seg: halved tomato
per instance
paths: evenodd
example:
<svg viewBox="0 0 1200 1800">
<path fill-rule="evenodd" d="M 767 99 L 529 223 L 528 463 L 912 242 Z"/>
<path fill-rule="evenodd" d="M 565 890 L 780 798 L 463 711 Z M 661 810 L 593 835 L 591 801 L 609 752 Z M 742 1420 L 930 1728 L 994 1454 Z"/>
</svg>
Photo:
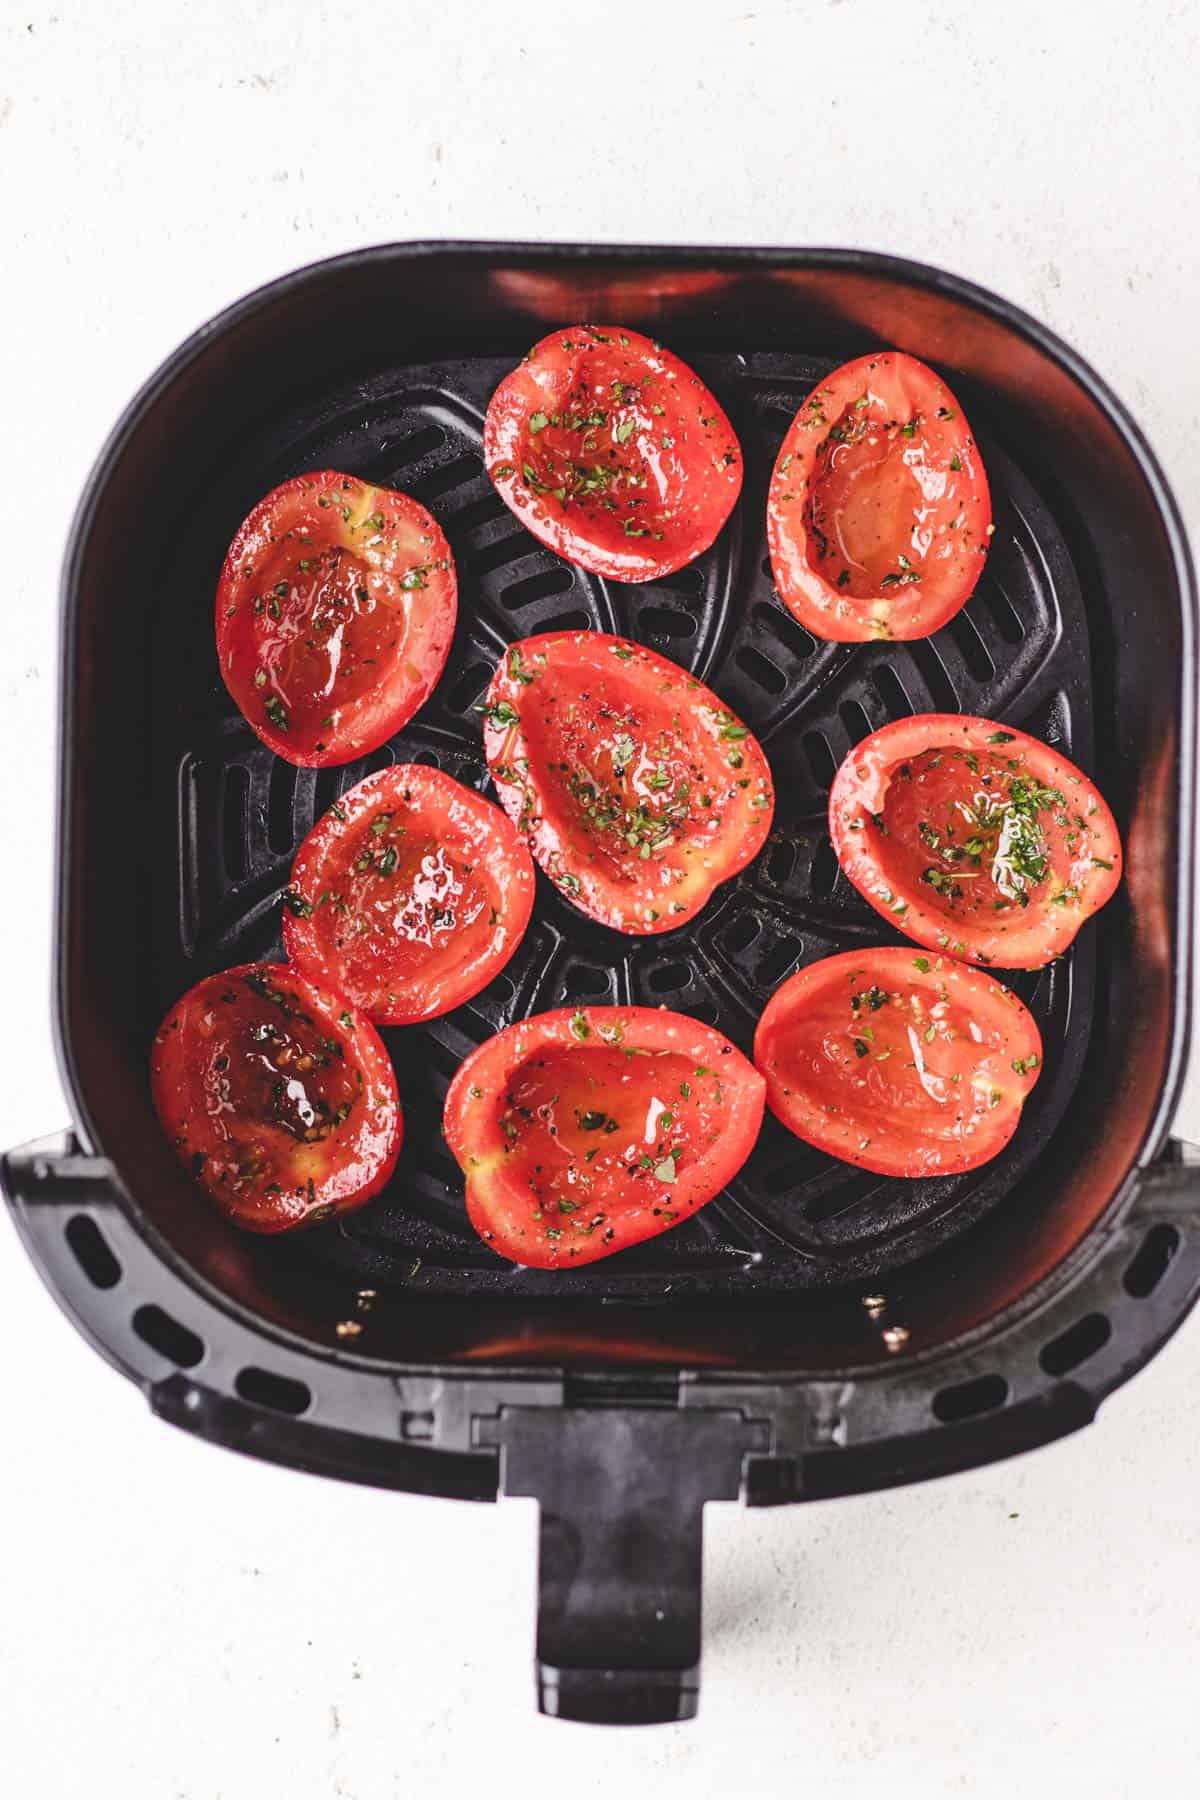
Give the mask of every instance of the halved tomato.
<svg viewBox="0 0 1200 1800">
<path fill-rule="evenodd" d="M 1095 787 L 1078 768 L 1046 744 L 1007 725 L 970 715 L 924 714 L 889 724 L 862 741 L 845 759 L 830 790 L 829 819 L 833 843 L 844 873 L 878 912 L 915 941 L 967 960 L 1009 968 L 1039 968 L 1063 952 L 1087 918 L 1108 900 L 1121 880 L 1121 846 L 1113 815 Z"/>
<path fill-rule="evenodd" d="M 753 1057 L 767 1084 L 767 1104 L 784 1125 L 804 1141 L 850 1163 L 884 1175 L 915 1177 L 962 1172 L 992 1159 L 1011 1138 L 1042 1065 L 1042 1044 L 1035 1021 L 1018 997 L 993 978 L 946 957 L 929 957 L 891 946 L 832 956 L 801 969 L 775 992 L 759 1020 Z"/>
<path fill-rule="evenodd" d="M 486 417 L 482 448 L 488 472 L 503 499 L 535 536 L 563 557 L 591 571 L 621 581 L 648 581 L 680 569 L 711 545 L 740 495 L 742 476 L 741 447 L 723 410 L 699 376 L 669 351 L 636 331 L 580 324 L 544 337 L 495 391 Z"/>
<path fill-rule="evenodd" d="M 231 695 L 257 735 L 279 756 L 301 767 L 343 764 L 374 749 L 401 728 L 428 699 L 441 673 L 453 636 L 456 614 L 456 574 L 449 546 L 434 518 L 413 498 L 331 470 L 296 477 L 265 495 L 239 528 L 225 560 L 217 592 L 216 631 L 220 669 Z"/>
<path fill-rule="evenodd" d="M 626 640 L 590 630 L 539 635 L 514 644 L 499 664 L 483 708 L 487 759 L 502 802 L 550 879 L 586 914 L 625 933 L 649 934 L 670 930 L 696 915 L 717 885 L 733 876 L 757 854 L 770 829 L 774 800 L 770 771 L 758 742 L 715 694 L 669 660 Z"/>
<path fill-rule="evenodd" d="M 175 1003 L 155 1036 L 151 1059 L 152 1099 L 162 1125 L 185 1167 L 235 1223 L 261 1233 L 277 1233 L 358 1208 L 385 1186 L 402 1144 L 402 1118 L 393 1068 L 376 1030 L 343 999 L 315 987 L 292 969 L 276 964 L 247 964 L 204 978 Z"/>
<path fill-rule="evenodd" d="M 301 844 L 284 898 L 284 944 L 289 959 L 311 980 L 345 995 L 378 1024 L 401 1025 L 434 1018 L 477 994 L 511 957 L 528 925 L 535 889 L 534 867 L 523 842 L 501 809 L 438 770 L 419 765 L 396 765 L 364 779 L 334 804 Z"/>
<path fill-rule="evenodd" d="M 822 380 L 797 413 L 783 441 L 769 487 L 767 517 L 768 539 L 776 590 L 786 606 L 811 633 L 826 640 L 914 639 L 928 636 L 961 609 L 977 585 L 992 532 L 989 486 L 978 451 L 959 404 L 937 374 L 911 356 L 881 351 L 844 365 Z"/>
<path fill-rule="evenodd" d="M 764 1107 L 764 1081 L 745 1057 L 718 1032 L 693 1019 L 659 1009 L 603 1006 L 552 1011 L 508 1027 L 481 1045 L 460 1065 L 447 1095 L 443 1126 L 446 1139 L 465 1175 L 468 1217 L 486 1243 L 512 1261 L 539 1268 L 574 1268 L 599 1259 L 668 1230 L 712 1199 L 738 1171 L 756 1141 Z"/>
</svg>

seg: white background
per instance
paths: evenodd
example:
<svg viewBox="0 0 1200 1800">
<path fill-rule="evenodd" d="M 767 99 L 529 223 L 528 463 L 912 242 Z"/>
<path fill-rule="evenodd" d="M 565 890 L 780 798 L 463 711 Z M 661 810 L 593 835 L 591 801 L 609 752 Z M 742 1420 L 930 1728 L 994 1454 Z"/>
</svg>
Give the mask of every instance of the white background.
<svg viewBox="0 0 1200 1800">
<path fill-rule="evenodd" d="M 1200 33 L 1193 5 L 1121 0 L 732 0 L 722 5 L 387 3 L 0 0 L 0 869 L 0 925 L 7 948 L 0 1041 L 0 1143 L 10 1145 L 66 1122 L 47 1023 L 57 563 L 72 504 L 101 438 L 135 386 L 186 332 L 248 288 L 310 258 L 385 238 L 472 236 L 864 245 L 922 257 L 975 277 L 1038 313 L 1091 358 L 1142 419 L 1195 526 L 1200 510 L 1200 173 L 1196 89 Z M 904 1493 L 767 1514 L 709 1509 L 705 1697 L 695 1725 L 605 1735 L 536 1718 L 531 1683 L 534 1517 L 530 1502 L 473 1508 L 367 1492 L 302 1478 L 202 1447 L 158 1423 L 60 1318 L 6 1228 L 0 1232 L 0 1783 L 15 1800 L 381 1800 L 430 1792 L 674 1796 L 1138 1795 L 1195 1790 L 1199 1737 L 1200 1322 L 1194 1323 L 1078 1438 L 1015 1463 Z M 1200 1137 L 1200 1083 L 1192 1079 L 1182 1125 Z"/>
</svg>

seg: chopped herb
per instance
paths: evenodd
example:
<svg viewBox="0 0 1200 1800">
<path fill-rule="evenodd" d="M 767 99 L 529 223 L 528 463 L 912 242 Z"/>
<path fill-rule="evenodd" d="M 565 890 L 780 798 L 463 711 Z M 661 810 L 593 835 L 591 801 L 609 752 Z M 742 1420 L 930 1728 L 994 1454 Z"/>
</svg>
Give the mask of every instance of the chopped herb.
<svg viewBox="0 0 1200 1800">
<path fill-rule="evenodd" d="M 673 1183 L 676 1178 L 676 1158 L 674 1152 L 657 1164 L 653 1171 L 655 1178 L 664 1183 Z"/>
<path fill-rule="evenodd" d="M 1005 730 L 1000 730 L 988 735 L 987 742 L 993 744 L 1001 744 L 1013 741 L 1014 734 Z"/>
<path fill-rule="evenodd" d="M 520 720 L 519 712 L 505 699 L 484 705 L 478 708 L 484 718 L 501 727 L 510 727 L 518 724 Z"/>
<path fill-rule="evenodd" d="M 549 419 L 545 412 L 538 410 L 531 415 L 528 422 L 530 431 L 535 434 L 540 433 L 549 423 Z"/>
<path fill-rule="evenodd" d="M 569 1022 L 572 1034 L 580 1041 L 584 1041 L 591 1036 L 591 1030 L 584 1013 L 582 1009 L 577 1009 L 573 1014 Z"/>
<path fill-rule="evenodd" d="M 920 973 L 924 974 L 929 972 L 930 966 L 928 959 L 922 956 L 914 958 L 914 966 Z"/>
<path fill-rule="evenodd" d="M 1011 1066 L 1018 1075 L 1023 1075 L 1039 1067 L 1040 1057 L 1036 1053 L 1024 1058 L 1013 1059 Z"/>
<path fill-rule="evenodd" d="M 285 732 L 288 728 L 288 718 L 285 708 L 277 695 L 271 695 L 265 703 L 265 709 L 268 719 L 280 730 Z"/>
<path fill-rule="evenodd" d="M 290 888 L 285 888 L 282 897 L 284 906 L 296 917 L 305 918 L 311 917 L 315 908 L 297 892 Z"/>
</svg>

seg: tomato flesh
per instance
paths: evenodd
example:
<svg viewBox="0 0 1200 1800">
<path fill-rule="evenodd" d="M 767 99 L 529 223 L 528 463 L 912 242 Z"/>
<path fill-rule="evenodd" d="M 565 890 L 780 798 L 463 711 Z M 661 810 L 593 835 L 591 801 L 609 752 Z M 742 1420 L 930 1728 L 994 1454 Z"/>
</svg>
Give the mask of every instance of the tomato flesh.
<svg viewBox="0 0 1200 1800">
<path fill-rule="evenodd" d="M 906 948 L 877 948 L 835 956 L 804 968 L 776 991 L 763 1014 L 755 1037 L 755 1062 L 767 1081 L 767 1105 L 799 1138 L 844 1160 L 880 1174 L 913 1177 L 967 1171 L 993 1158 L 1013 1136 L 1024 1101 L 1040 1074 L 1043 1048 L 1036 1024 L 1020 1000 L 1000 983 L 947 957 L 916 956 Z"/>
<path fill-rule="evenodd" d="M 330 470 L 296 478 L 267 494 L 241 526 L 228 553 L 218 587 L 216 618 L 219 662 L 229 691 L 253 729 L 275 753 L 302 767 L 344 763 L 377 747 L 409 720 L 432 692 L 448 654 L 456 616 L 456 578 L 449 546 L 431 514 L 410 497 Z"/>
<path fill-rule="evenodd" d="M 443 1130 L 464 1173 L 469 1216 L 486 1243 L 515 1262 L 542 1268 L 577 1267 L 670 1229 L 710 1200 L 736 1174 L 756 1138 L 763 1110 L 763 1083 L 751 1065 L 722 1035 L 694 1020 L 656 1009 L 594 1007 L 546 1013 L 506 1029 L 480 1047 L 460 1066 L 447 1097 Z"/>
<path fill-rule="evenodd" d="M 742 478 L 741 450 L 725 413 L 701 379 L 672 353 L 637 332 L 618 327 L 575 326 L 544 337 L 496 390 L 486 417 L 483 445 L 487 471 L 501 496 L 533 534 L 559 554 L 589 570 L 622 581 L 651 581 L 682 567 L 711 545 L 738 499 Z"/>
<path fill-rule="evenodd" d="M 359 1207 L 386 1183 L 401 1145 L 402 1121 L 394 1075 L 386 1052 L 373 1028 L 340 998 L 318 990 L 289 968 L 263 964 L 241 966 L 203 979 L 172 1007 L 154 1040 L 151 1064 L 152 1095 L 161 1123 L 185 1167 L 230 1218 L 254 1231 L 276 1233 Z"/>
<path fill-rule="evenodd" d="M 544 634 L 513 645 L 497 669 L 484 707 L 485 747 L 492 776 L 507 812 L 527 838 L 534 857 L 563 893 L 589 916 L 626 933 L 645 934 L 671 930 L 699 912 L 717 885 L 735 874 L 757 854 L 770 829 L 774 799 L 769 767 L 756 740 L 715 694 L 667 659 L 626 640 L 588 631 Z"/>
<path fill-rule="evenodd" d="M 828 640 L 913 639 L 931 634 L 964 606 L 979 579 L 992 528 L 989 490 L 982 462 L 959 405 L 938 375 L 914 359 L 895 352 L 881 352 L 841 366 L 822 381 L 798 411 L 779 451 L 768 494 L 768 537 L 774 578 L 780 598 L 807 629 Z"/>
<path fill-rule="evenodd" d="M 533 865 L 523 842 L 501 809 L 440 771 L 420 765 L 398 765 L 366 778 L 337 802 L 302 843 L 284 899 L 284 939 L 287 956 L 313 980 L 343 993 L 377 1023 L 404 1024 L 437 1017 L 479 992 L 513 955 L 528 925 L 535 889 Z"/>
<path fill-rule="evenodd" d="M 852 750 L 836 776 L 830 795 L 830 829 L 840 862 L 849 879 L 880 913 L 916 941 L 963 959 L 1013 968 L 1039 968 L 1065 949 L 1087 918 L 1110 898 L 1120 880 L 1121 847 L 1113 815 L 1085 775 L 1050 747 L 997 721 L 954 715 L 920 715 L 883 728 Z"/>
</svg>

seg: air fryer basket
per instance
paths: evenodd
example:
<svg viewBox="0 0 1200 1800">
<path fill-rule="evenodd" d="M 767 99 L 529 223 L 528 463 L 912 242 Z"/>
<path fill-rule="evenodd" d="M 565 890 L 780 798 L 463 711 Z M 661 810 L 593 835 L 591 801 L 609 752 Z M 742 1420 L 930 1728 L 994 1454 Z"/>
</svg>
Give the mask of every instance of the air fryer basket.
<svg viewBox="0 0 1200 1800">
<path fill-rule="evenodd" d="M 351 1479 L 465 1497 L 534 1493 L 542 1502 L 539 1692 L 545 1711 L 625 1722 L 690 1716 L 697 1696 L 701 1507 L 720 1496 L 764 1504 L 872 1488 L 986 1461 L 1076 1429 L 1183 1319 L 1200 1283 L 1200 1178 L 1167 1130 L 1186 1045 L 1193 767 L 1194 586 L 1174 501 L 1137 430 L 1088 368 L 1038 325 L 992 296 L 937 271 L 861 253 L 433 245 L 383 247 L 300 271 L 232 308 L 185 345 L 137 398 L 104 450 L 78 514 L 65 568 L 57 1020 L 76 1129 L 10 1154 L 3 1175 L 19 1230 L 52 1289 L 100 1349 L 175 1423 L 249 1452 Z M 1050 739 L 1098 777 L 1128 845 L 1127 877 L 1117 898 L 1049 970 L 1013 979 L 1043 1029 L 1046 1068 L 1010 1149 L 973 1175 L 905 1183 L 863 1174 L 801 1145 L 772 1121 L 733 1188 L 686 1226 L 605 1263 L 563 1274 L 509 1268 L 474 1238 L 438 1124 L 447 1080 L 470 1047 L 510 1019 L 572 1000 L 665 1004 L 718 1024 L 746 1048 L 767 994 L 802 963 L 889 935 L 839 873 L 823 824 L 828 783 L 847 748 L 886 720 L 926 710 L 983 712 Z M 406 1149 L 390 1189 L 362 1213 L 292 1240 L 256 1241 L 222 1222 L 177 1168 L 148 1105 L 147 1045 L 164 1008 L 203 972 L 280 952 L 279 898 L 297 842 L 338 793 L 386 761 L 421 759 L 485 787 L 476 703 L 506 642 L 565 625 L 621 631 L 691 667 L 745 717 L 768 748 L 780 800 L 764 853 L 679 934 L 631 941 L 581 919 L 541 878 L 533 926 L 513 963 L 477 1000 L 427 1027 L 388 1032 L 406 1112 Z M 228 537 L 261 492 L 300 470 L 332 465 L 417 494 L 444 525 L 460 568 L 461 621 L 444 681 L 426 710 L 379 754 L 343 769 L 299 771 L 271 756 L 232 707 L 216 671 L 211 596 Z M 903 646 L 817 644 L 774 598 L 763 533 L 764 488 L 780 437 L 805 391 L 834 363 L 886 343 L 945 368 L 979 436 L 996 500 L 994 553 L 966 611 L 931 639 Z M 659 334 L 701 370 L 733 418 L 747 456 L 743 501 L 712 551 L 663 583 L 623 588 L 563 564 L 526 534 L 489 487 L 478 452 L 482 415 L 495 382 L 535 337 L 583 317 Z"/>
</svg>

